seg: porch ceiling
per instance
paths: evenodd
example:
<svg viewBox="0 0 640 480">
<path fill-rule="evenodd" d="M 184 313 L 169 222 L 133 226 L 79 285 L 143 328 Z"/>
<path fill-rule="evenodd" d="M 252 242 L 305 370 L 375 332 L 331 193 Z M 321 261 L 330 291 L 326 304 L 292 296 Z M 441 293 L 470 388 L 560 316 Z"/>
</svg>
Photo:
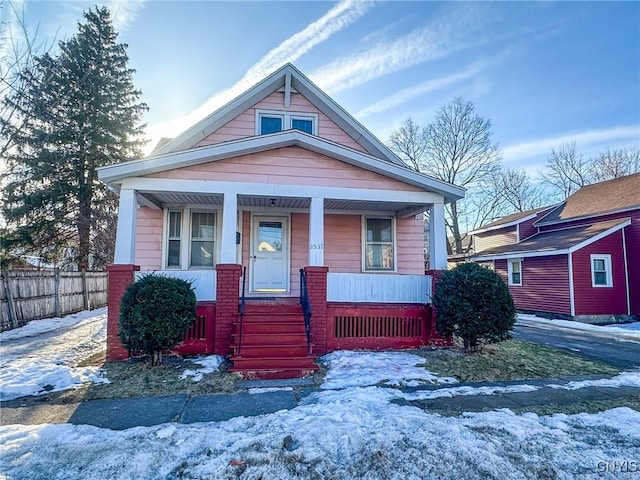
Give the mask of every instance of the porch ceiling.
<svg viewBox="0 0 640 480">
<path fill-rule="evenodd" d="M 324 205 L 325 210 L 356 212 L 377 212 L 388 215 L 397 214 L 401 216 L 414 215 L 428 209 L 430 205 L 402 202 L 331 199 L 326 198 Z M 140 192 L 143 197 L 156 206 L 188 205 L 223 206 L 223 194 L 184 193 L 162 192 Z M 238 195 L 238 207 L 252 208 L 303 209 L 310 209 L 310 198 L 298 197 L 275 197 Z"/>
</svg>

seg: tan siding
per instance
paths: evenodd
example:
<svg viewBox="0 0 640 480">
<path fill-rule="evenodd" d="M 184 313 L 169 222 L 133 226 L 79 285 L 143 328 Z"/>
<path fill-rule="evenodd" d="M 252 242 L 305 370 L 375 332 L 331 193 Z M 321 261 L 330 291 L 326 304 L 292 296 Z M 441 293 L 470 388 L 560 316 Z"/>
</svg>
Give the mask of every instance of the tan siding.
<svg viewBox="0 0 640 480">
<path fill-rule="evenodd" d="M 259 183 L 289 185 L 322 186 L 413 191 L 422 191 L 420 188 L 377 174 L 299 147 L 286 147 L 259 153 L 151 174 L 148 177 L 165 178 Z"/>
<path fill-rule="evenodd" d="M 359 151 L 366 152 L 357 142 L 319 110 L 301 94 L 292 94 L 289 108 L 284 107 L 284 93 L 275 92 L 270 95 L 233 119 L 198 143 L 197 146 L 203 146 L 255 136 L 255 110 L 275 110 L 296 112 L 313 113 L 318 115 L 318 136 L 342 145 Z"/>
<path fill-rule="evenodd" d="M 362 264 L 361 255 L 361 216 L 357 215 L 326 215 L 324 224 L 325 232 L 325 264 L 329 269 L 330 272 L 339 273 L 360 273 Z"/>
<path fill-rule="evenodd" d="M 397 251 L 398 273 L 405 274 L 424 274 L 425 269 L 423 248 L 424 250 L 424 228 L 421 215 L 416 217 L 402 218 L 397 220 Z"/>
<path fill-rule="evenodd" d="M 140 266 L 142 270 L 159 270 L 162 266 L 162 250 L 163 214 L 162 210 L 145 207 L 138 208 L 136 231 L 135 258 L 136 264 Z"/>
<path fill-rule="evenodd" d="M 514 226 L 474 235 L 474 244 L 475 252 L 477 253 L 490 248 L 517 243 L 516 227 Z"/>
</svg>

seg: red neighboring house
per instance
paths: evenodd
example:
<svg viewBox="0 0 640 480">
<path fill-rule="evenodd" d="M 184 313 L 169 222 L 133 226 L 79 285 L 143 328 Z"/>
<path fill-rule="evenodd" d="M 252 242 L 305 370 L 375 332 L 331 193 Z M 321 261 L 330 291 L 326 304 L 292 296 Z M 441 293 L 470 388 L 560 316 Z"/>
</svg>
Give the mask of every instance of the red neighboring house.
<svg viewBox="0 0 640 480">
<path fill-rule="evenodd" d="M 474 251 L 469 260 L 490 265 L 506 280 L 518 310 L 564 317 L 587 322 L 625 321 L 640 316 L 640 174 L 635 174 L 583 187 L 558 205 L 510 215 L 472 231 Z"/>
</svg>

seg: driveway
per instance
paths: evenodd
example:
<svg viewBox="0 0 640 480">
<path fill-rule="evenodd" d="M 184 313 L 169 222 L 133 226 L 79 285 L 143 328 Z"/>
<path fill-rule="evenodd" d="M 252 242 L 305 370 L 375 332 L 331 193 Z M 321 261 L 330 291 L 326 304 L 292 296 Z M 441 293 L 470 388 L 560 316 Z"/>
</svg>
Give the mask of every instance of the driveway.
<svg viewBox="0 0 640 480">
<path fill-rule="evenodd" d="M 519 319 L 513 329 L 513 337 L 540 344 L 554 347 L 574 353 L 589 359 L 603 362 L 622 369 L 640 368 L 640 341 L 630 339 L 618 334 L 574 329 L 561 326 L 537 323 L 537 322 Z"/>
</svg>

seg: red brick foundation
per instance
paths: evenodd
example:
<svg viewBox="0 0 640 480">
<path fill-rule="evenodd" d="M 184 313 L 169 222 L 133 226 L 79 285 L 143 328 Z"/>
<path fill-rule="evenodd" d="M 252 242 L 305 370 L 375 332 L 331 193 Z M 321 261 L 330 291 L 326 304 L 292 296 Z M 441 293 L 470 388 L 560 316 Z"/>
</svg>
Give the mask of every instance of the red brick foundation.
<svg viewBox="0 0 640 480">
<path fill-rule="evenodd" d="M 217 272 L 216 293 L 215 318 L 215 343 L 214 350 L 217 355 L 227 355 L 231 353 L 233 323 L 237 321 L 239 309 L 239 283 L 241 275 L 241 265 L 233 264 L 218 264 L 216 267 Z"/>
<path fill-rule="evenodd" d="M 134 275 L 136 271 L 141 270 L 139 266 L 127 264 L 116 264 L 107 266 L 108 278 L 108 298 L 107 343 L 106 361 L 117 361 L 127 359 L 129 355 L 128 351 L 121 343 L 118 335 L 119 329 L 119 323 L 120 303 L 126 289 L 134 280 Z"/>
<path fill-rule="evenodd" d="M 327 353 L 329 348 L 327 338 L 328 327 L 327 312 L 327 279 L 328 267 L 312 266 L 308 266 L 304 268 L 307 281 L 307 289 L 312 309 L 311 326 L 311 332 L 313 348 L 314 355 L 321 355 Z"/>
</svg>

